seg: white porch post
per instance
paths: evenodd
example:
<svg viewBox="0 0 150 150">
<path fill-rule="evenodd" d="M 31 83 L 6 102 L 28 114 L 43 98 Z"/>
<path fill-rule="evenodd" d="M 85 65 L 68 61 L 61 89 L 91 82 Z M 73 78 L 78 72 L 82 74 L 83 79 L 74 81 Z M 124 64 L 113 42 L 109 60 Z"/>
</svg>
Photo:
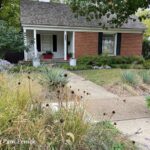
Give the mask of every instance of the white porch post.
<svg viewBox="0 0 150 150">
<path fill-rule="evenodd" d="M 64 60 L 67 60 L 67 31 L 64 31 Z"/>
<path fill-rule="evenodd" d="M 27 40 L 26 29 L 23 29 L 24 39 L 24 45 L 27 46 Z M 24 60 L 27 61 L 28 59 L 28 54 L 26 50 L 24 50 Z"/>
<path fill-rule="evenodd" d="M 75 58 L 75 32 L 73 32 L 72 35 L 73 36 L 72 39 L 73 40 L 72 43 L 73 41 L 72 47 L 73 47 L 72 51 L 73 55 L 73 58 Z"/>
<path fill-rule="evenodd" d="M 34 34 L 34 53 L 35 59 L 37 56 L 37 52 L 38 54 L 37 49 L 37 42 L 36 33 L 36 29 L 33 30 Z"/>
</svg>

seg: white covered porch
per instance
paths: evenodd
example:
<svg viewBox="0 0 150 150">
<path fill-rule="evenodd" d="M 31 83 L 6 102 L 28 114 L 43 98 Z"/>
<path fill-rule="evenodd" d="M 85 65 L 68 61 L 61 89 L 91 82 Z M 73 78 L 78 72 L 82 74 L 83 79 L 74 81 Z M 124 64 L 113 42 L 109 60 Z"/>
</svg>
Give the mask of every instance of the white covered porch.
<svg viewBox="0 0 150 150">
<path fill-rule="evenodd" d="M 41 29 L 27 28 L 23 28 L 24 34 L 24 43 L 29 47 L 29 51 L 24 51 L 24 59 L 25 61 L 29 61 L 33 59 L 34 58 L 38 58 L 43 59 L 43 54 L 45 54 L 47 52 L 52 52 L 53 56 L 52 60 L 53 59 L 61 59 L 66 61 L 68 58 L 68 54 L 72 54 L 72 58 L 75 58 L 75 32 L 73 31 L 57 31 Z"/>
</svg>

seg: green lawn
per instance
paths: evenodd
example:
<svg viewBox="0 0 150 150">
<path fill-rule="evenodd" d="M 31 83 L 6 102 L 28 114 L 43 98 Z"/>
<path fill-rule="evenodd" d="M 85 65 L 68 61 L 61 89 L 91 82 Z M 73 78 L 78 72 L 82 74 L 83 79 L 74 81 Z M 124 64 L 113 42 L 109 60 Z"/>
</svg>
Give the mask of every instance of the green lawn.
<svg viewBox="0 0 150 150">
<path fill-rule="evenodd" d="M 90 70 L 76 71 L 77 74 L 83 77 L 88 80 L 92 81 L 97 84 L 100 85 L 110 85 L 121 81 L 121 74 L 123 70 L 119 69 L 112 69 L 108 70 Z"/>
</svg>

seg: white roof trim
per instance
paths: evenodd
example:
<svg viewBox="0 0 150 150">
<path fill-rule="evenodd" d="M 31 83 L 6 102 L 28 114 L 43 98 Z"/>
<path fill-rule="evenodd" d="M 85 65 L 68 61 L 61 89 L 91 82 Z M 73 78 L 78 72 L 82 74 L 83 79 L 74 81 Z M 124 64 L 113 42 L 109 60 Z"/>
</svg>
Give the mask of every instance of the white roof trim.
<svg viewBox="0 0 150 150">
<path fill-rule="evenodd" d="M 108 29 L 108 30 L 96 27 L 75 27 L 59 26 L 54 26 L 38 25 L 30 25 L 22 24 L 23 28 L 27 30 L 32 30 L 36 29 L 37 30 L 52 31 L 67 31 L 82 32 L 104 32 L 108 33 L 106 32 L 111 33 L 109 32 L 116 33 L 143 33 L 144 31 L 143 29 L 139 30 L 141 29 Z"/>
</svg>

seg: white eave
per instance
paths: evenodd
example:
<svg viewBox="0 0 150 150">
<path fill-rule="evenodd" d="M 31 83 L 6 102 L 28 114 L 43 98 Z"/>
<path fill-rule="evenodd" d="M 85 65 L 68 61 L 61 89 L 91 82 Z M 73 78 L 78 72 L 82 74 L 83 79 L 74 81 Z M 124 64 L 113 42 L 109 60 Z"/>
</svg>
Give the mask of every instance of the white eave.
<svg viewBox="0 0 150 150">
<path fill-rule="evenodd" d="M 111 33 L 109 32 L 124 33 L 143 33 L 144 31 L 144 29 L 125 29 L 127 28 L 114 29 L 116 28 L 112 29 L 113 28 L 108 29 L 104 29 L 96 27 L 77 27 L 61 26 L 55 26 L 39 25 L 32 25 L 22 24 L 22 26 L 24 29 L 31 30 L 35 29 L 38 30 L 53 31 L 67 31 L 82 32 L 106 32 L 107 34 L 107 32 Z"/>
</svg>

